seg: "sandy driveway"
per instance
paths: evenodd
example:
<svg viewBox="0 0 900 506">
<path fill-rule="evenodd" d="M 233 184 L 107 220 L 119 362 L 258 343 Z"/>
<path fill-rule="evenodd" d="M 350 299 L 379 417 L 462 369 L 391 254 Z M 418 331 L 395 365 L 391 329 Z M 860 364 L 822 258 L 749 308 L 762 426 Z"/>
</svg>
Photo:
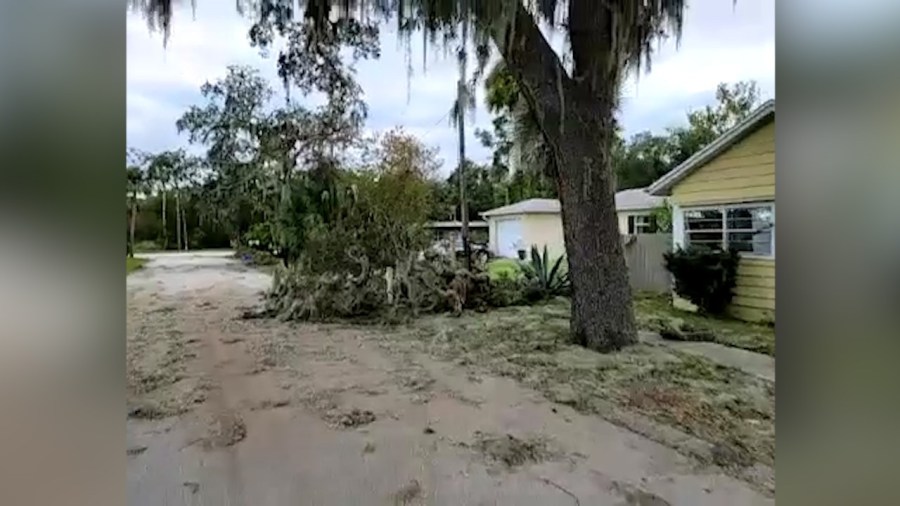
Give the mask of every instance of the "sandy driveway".
<svg viewBox="0 0 900 506">
<path fill-rule="evenodd" d="M 232 261 L 227 252 L 153 255 L 144 269 L 128 276 L 128 366 L 129 374 L 128 463 L 128 496 L 130 505 L 340 505 L 355 504 L 528 505 L 750 505 L 775 503 L 744 483 L 697 465 L 674 451 L 595 417 L 580 415 L 504 378 L 470 377 L 460 368 L 391 346 L 389 331 L 350 327 L 286 324 L 274 321 L 240 319 L 242 308 L 259 303 L 259 292 L 268 287 L 269 277 Z"/>
</svg>

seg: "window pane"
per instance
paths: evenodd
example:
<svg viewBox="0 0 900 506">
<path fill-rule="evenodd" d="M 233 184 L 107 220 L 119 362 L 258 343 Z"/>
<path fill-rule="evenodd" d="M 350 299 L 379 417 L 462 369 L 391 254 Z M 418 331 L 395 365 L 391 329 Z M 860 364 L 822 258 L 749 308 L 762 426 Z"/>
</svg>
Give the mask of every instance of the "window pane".
<svg viewBox="0 0 900 506">
<path fill-rule="evenodd" d="M 693 232 L 693 231 L 686 234 L 686 242 L 690 245 L 704 245 L 712 247 L 717 247 L 721 248 L 722 246 L 723 233 L 720 231 L 709 231 Z"/>
<path fill-rule="evenodd" d="M 751 206 L 740 208 L 732 208 L 727 211 L 728 246 L 743 252 L 767 256 L 772 254 L 772 241 L 774 225 L 774 215 L 772 211 L 772 206 Z"/>
<path fill-rule="evenodd" d="M 771 228 L 774 224 L 774 217 L 770 206 L 759 206 L 757 207 L 733 208 L 728 210 L 727 219 L 727 229 L 761 230 Z"/>
<path fill-rule="evenodd" d="M 722 210 L 692 210 L 684 212 L 685 220 L 685 228 L 691 230 L 721 230 L 722 226 Z"/>
<path fill-rule="evenodd" d="M 742 252 L 746 252 L 758 255 L 771 255 L 771 249 L 772 235 L 770 231 L 763 231 L 759 232 L 728 232 L 728 246 Z"/>
</svg>

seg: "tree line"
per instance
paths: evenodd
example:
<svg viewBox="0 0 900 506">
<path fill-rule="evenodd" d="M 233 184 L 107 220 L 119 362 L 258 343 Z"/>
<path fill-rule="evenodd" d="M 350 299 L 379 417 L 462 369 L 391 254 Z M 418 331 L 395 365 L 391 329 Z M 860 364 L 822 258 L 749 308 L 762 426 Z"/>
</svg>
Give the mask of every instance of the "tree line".
<svg viewBox="0 0 900 506">
<path fill-rule="evenodd" d="M 504 74 L 502 62 L 489 73 L 485 81 L 486 106 L 492 115 L 491 130 L 476 130 L 476 137 L 493 153 L 490 162 L 482 164 L 467 161 L 465 170 L 469 216 L 477 217 L 480 212 L 531 198 L 557 198 L 558 194 L 553 176 L 552 158 L 547 154 L 536 124 L 518 93 L 511 78 Z M 646 187 L 720 136 L 750 114 L 762 102 L 758 85 L 753 81 L 743 81 L 732 84 L 722 83 L 717 86 L 714 104 L 688 111 L 683 124 L 669 127 L 660 133 L 640 132 L 626 140 L 620 129 L 613 148 L 613 167 L 616 178 L 616 190 Z M 440 186 L 438 199 L 432 215 L 434 219 L 459 219 L 458 169 L 454 169 L 448 179 Z"/>
<path fill-rule="evenodd" d="M 211 142 L 206 157 L 189 155 L 182 149 L 152 153 L 129 149 L 127 173 L 128 188 L 129 252 L 138 244 L 162 249 L 221 248 L 240 244 L 252 230 L 264 240 L 269 225 L 260 225 L 273 216 L 278 205 L 271 200 L 292 187 L 284 182 L 292 170 L 285 156 L 306 155 L 305 164 L 319 168 L 306 176 L 316 191 L 328 189 L 328 164 L 335 170 L 352 165 L 350 157 L 336 158 L 335 152 L 372 150 L 374 138 L 362 139 L 351 123 L 325 125 L 334 111 L 320 111 L 319 117 L 295 106 L 266 111 L 273 91 L 254 69 L 246 67 L 231 67 L 226 77 L 201 89 L 209 103 L 189 109 L 177 122 L 179 130 L 188 132 L 194 142 Z M 488 163 L 465 162 L 468 214 L 476 219 L 483 211 L 531 198 L 558 198 L 548 156 L 544 153 L 535 126 L 501 62 L 485 78 L 486 105 L 492 116 L 491 130 L 475 130 L 476 138 L 493 153 Z M 759 89 L 753 81 L 718 85 L 715 104 L 688 112 L 683 125 L 668 128 L 663 133 L 639 132 L 626 141 L 620 133 L 614 146 L 616 190 L 645 187 L 695 153 L 747 116 L 760 102 Z M 398 130 L 387 136 L 389 146 L 415 151 L 423 168 L 424 184 L 429 190 L 427 217 L 435 221 L 460 219 L 459 169 L 455 167 L 447 178 L 438 178 L 438 153 Z M 305 146 L 288 148 L 284 144 L 292 140 Z M 312 129 L 301 136 L 299 128 Z"/>
</svg>

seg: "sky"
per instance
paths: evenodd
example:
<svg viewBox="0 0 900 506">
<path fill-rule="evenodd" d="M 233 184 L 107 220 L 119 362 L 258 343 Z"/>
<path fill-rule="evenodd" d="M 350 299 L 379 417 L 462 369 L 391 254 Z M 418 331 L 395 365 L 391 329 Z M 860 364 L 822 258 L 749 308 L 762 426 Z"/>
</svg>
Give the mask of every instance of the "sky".
<svg viewBox="0 0 900 506">
<path fill-rule="evenodd" d="M 193 14 L 188 1 L 175 11 L 171 36 L 164 48 L 162 33 L 151 31 L 140 13 L 127 14 L 127 145 L 151 152 L 182 147 L 199 154 L 204 152 L 203 146 L 189 145 L 186 134 L 178 134 L 174 123 L 190 105 L 203 105 L 200 85 L 224 76 L 228 64 L 252 65 L 280 91 L 281 86 L 276 67 L 277 51 L 264 56 L 248 42 L 249 21 L 240 17 L 229 2 L 198 0 Z M 757 81 L 764 100 L 774 98 L 775 48 L 774 0 L 689 0 L 680 44 L 671 39 L 659 46 L 650 70 L 625 82 L 619 119 L 627 137 L 645 130 L 657 132 L 685 123 L 686 112 L 715 102 L 715 88 L 720 82 Z M 357 63 L 357 74 L 370 110 L 365 129 L 379 132 L 399 125 L 430 146 L 438 147 L 444 174 L 448 174 L 457 161 L 457 134 L 446 118 L 455 98 L 458 69 L 454 55 L 429 46 L 425 55 L 420 41 L 414 36 L 411 45 L 412 77 L 407 74 L 407 54 L 391 26 L 381 29 L 381 59 Z M 492 154 L 473 137 L 476 128 L 490 129 L 490 116 L 483 104 L 483 89 L 477 88 L 477 109 L 467 122 L 467 156 L 477 162 L 488 162 Z M 552 40 L 555 48 L 562 40 Z"/>
</svg>

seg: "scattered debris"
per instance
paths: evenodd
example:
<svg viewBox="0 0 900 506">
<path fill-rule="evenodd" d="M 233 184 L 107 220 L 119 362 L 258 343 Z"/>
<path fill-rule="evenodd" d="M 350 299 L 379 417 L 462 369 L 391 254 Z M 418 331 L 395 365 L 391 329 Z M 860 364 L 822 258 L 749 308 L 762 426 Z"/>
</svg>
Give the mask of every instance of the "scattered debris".
<svg viewBox="0 0 900 506">
<path fill-rule="evenodd" d="M 188 488 L 192 495 L 198 494 L 200 486 L 199 483 L 191 481 L 187 481 L 183 483 L 184 487 Z"/>
<path fill-rule="evenodd" d="M 205 445 L 209 448 L 220 448 L 232 446 L 237 443 L 245 439 L 247 433 L 246 426 L 241 418 L 236 413 L 224 413 L 215 417 L 210 436 L 205 439 Z"/>
<path fill-rule="evenodd" d="M 737 440 L 724 443 L 717 443 L 713 445 L 711 452 L 713 462 L 723 468 L 741 468 L 750 466 L 754 464 L 754 460 L 752 456 L 744 446 Z"/>
<path fill-rule="evenodd" d="M 542 462 L 558 455 L 558 453 L 550 450 L 547 439 L 540 436 L 533 436 L 521 439 L 510 434 L 506 434 L 501 436 L 484 434 L 476 431 L 474 447 L 486 458 L 492 462 L 501 464 L 508 469 L 516 468 L 526 464 Z"/>
<path fill-rule="evenodd" d="M 355 408 L 350 411 L 343 413 L 331 413 L 326 416 L 333 424 L 343 428 L 352 428 L 367 425 L 373 422 L 376 418 L 373 412 L 368 410 L 362 410 Z"/>
<path fill-rule="evenodd" d="M 433 434 L 436 432 L 430 427 L 426 427 L 423 431 L 424 434 Z"/>
<path fill-rule="evenodd" d="M 260 402 L 251 408 L 252 411 L 266 410 L 288 406 L 290 403 L 289 399 L 282 398 L 273 400 L 271 399 L 266 399 Z"/>
<path fill-rule="evenodd" d="M 415 478 L 406 485 L 400 488 L 394 495 L 394 505 L 404 505 L 409 503 L 421 495 L 422 491 L 420 483 Z"/>
<path fill-rule="evenodd" d="M 549 479 L 544 477 L 540 477 L 541 481 L 556 488 L 569 496 L 573 499 L 576 506 L 580 506 L 580 501 L 577 496 L 565 488 Z"/>
<path fill-rule="evenodd" d="M 362 451 L 363 455 L 368 454 L 374 453 L 376 448 L 375 447 L 374 443 L 370 442 L 367 442 Z"/>
<path fill-rule="evenodd" d="M 138 455 L 143 453 L 148 449 L 147 446 L 140 445 L 138 446 L 130 447 L 126 450 L 126 454 L 129 456 L 133 456 Z"/>
</svg>

